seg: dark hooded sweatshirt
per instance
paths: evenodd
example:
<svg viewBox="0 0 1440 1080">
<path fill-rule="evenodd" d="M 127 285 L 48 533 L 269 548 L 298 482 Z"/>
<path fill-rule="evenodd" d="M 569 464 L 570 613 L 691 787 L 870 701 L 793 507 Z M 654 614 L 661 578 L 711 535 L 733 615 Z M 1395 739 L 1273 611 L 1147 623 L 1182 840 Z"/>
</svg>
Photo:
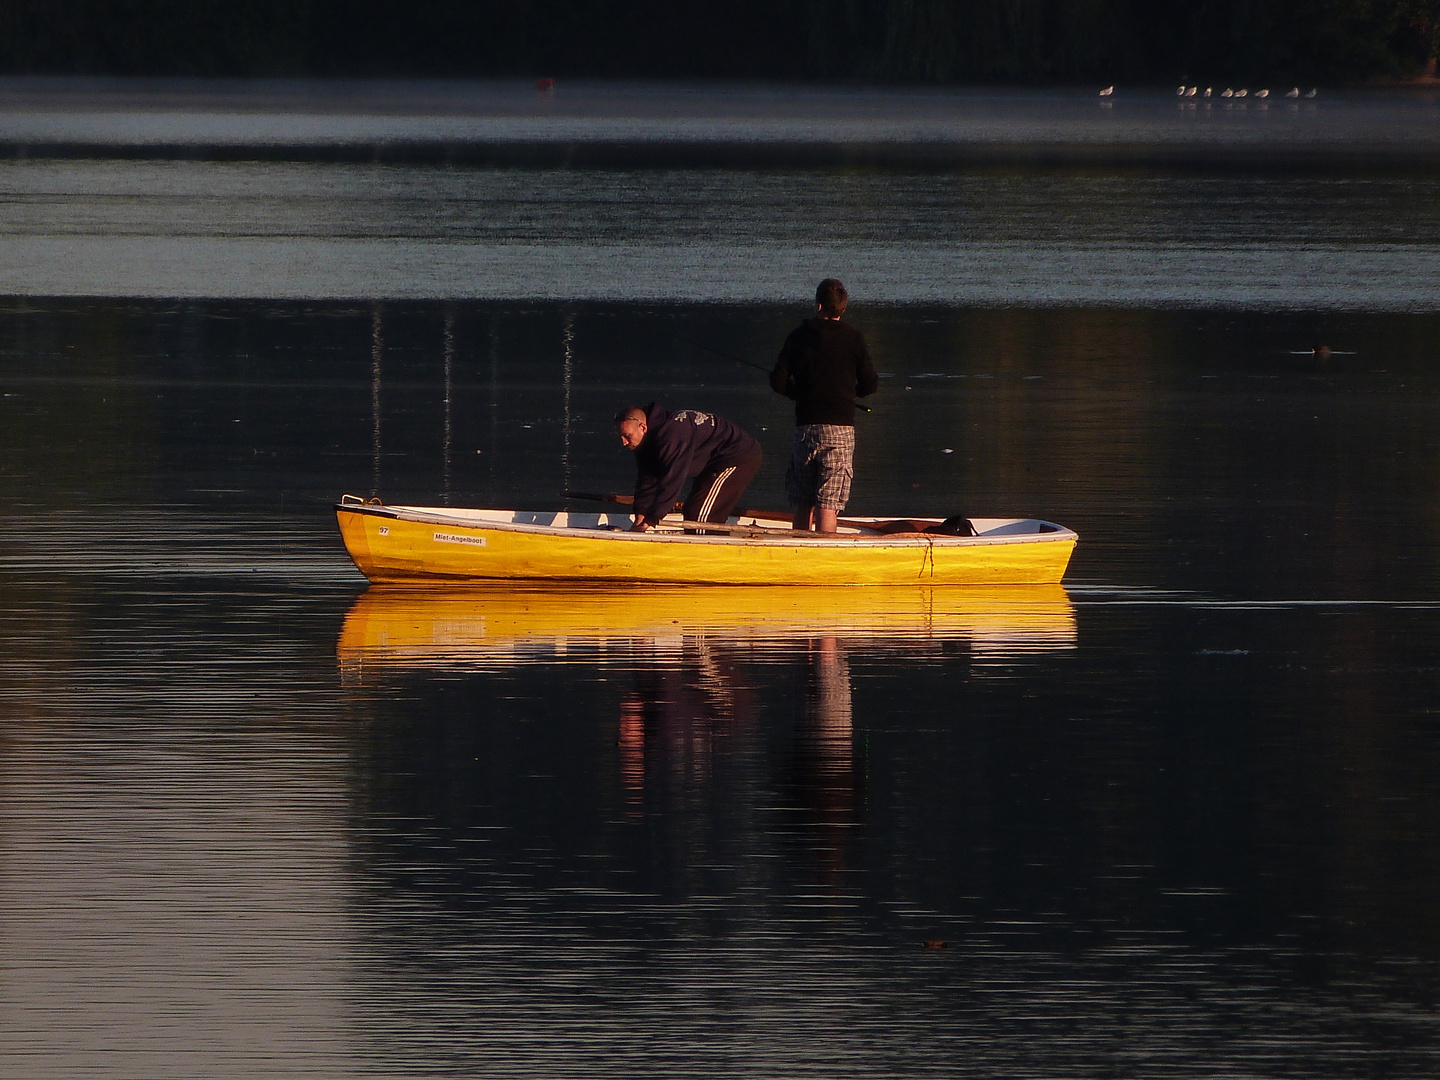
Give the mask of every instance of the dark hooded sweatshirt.
<svg viewBox="0 0 1440 1080">
<path fill-rule="evenodd" d="M 708 469 L 719 470 L 737 465 L 760 453 L 759 443 L 743 429 L 720 417 L 693 410 L 683 410 L 672 414 L 653 403 L 645 407 L 648 431 L 635 454 L 638 475 L 633 509 L 650 521 L 657 521 L 670 511 L 687 482 Z"/>
<path fill-rule="evenodd" d="M 839 321 L 816 317 L 807 320 L 788 336 L 769 379 L 774 390 L 794 400 L 797 426 L 816 424 L 854 426 L 855 399 L 873 394 L 878 387 L 878 379 L 863 336 L 855 329 Z"/>
</svg>

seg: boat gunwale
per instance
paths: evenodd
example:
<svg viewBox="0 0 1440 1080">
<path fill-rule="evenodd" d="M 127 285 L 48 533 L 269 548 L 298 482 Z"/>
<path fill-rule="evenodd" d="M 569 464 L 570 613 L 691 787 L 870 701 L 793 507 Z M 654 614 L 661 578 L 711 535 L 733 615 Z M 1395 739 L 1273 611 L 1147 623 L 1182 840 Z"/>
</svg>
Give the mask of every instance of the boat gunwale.
<svg viewBox="0 0 1440 1080">
<path fill-rule="evenodd" d="M 1056 523 L 1033 518 L 1000 519 L 1012 522 L 1034 521 L 1051 528 L 1046 531 L 989 536 L 958 536 L 939 534 L 814 534 L 810 536 L 788 530 L 767 530 L 762 525 L 753 536 L 705 536 L 666 531 L 633 532 L 626 530 L 504 522 L 478 522 L 445 514 L 444 509 L 371 503 L 339 503 L 333 504 L 336 512 L 348 512 L 416 523 L 482 531 L 486 530 L 585 540 L 612 540 L 651 543 L 655 542 L 731 546 L 794 544 L 809 547 L 869 548 L 938 546 L 943 547 L 970 547 L 1065 541 L 1078 541 L 1078 533 Z M 943 518 L 911 518 L 905 520 L 941 522 Z M 876 521 L 892 520 L 877 516 Z"/>
</svg>

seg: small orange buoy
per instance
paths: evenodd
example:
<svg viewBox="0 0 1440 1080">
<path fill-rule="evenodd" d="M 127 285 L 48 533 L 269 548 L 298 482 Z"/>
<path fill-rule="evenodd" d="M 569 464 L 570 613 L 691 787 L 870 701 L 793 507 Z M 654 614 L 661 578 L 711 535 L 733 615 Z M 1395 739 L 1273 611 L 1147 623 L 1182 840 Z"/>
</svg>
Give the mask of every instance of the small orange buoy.
<svg viewBox="0 0 1440 1080">
<path fill-rule="evenodd" d="M 923 949 L 943 949 L 948 947 L 948 941 L 937 939 L 930 939 L 922 942 Z"/>
<path fill-rule="evenodd" d="M 541 92 L 554 91 L 556 86 L 555 78 L 551 77 L 545 77 L 538 80 L 535 84 L 536 90 Z"/>
</svg>

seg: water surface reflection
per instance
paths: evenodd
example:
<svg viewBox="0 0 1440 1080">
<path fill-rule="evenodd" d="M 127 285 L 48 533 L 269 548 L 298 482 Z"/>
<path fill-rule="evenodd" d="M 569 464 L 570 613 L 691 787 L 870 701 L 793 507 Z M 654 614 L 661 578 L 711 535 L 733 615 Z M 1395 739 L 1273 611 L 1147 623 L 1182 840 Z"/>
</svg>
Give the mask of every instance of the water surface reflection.
<svg viewBox="0 0 1440 1080">
<path fill-rule="evenodd" d="M 343 678 L 352 685 L 403 671 L 501 671 L 534 663 L 578 663 L 631 672 L 632 687 L 619 701 L 616 742 L 627 813 L 662 812 L 676 800 L 693 799 L 712 777 L 717 747 L 757 739 L 762 708 L 744 665 L 759 663 L 794 674 L 795 717 L 786 786 L 802 811 L 821 821 L 846 824 L 854 807 L 855 761 L 851 652 L 883 655 L 891 663 L 943 656 L 951 646 L 965 646 L 975 663 L 1002 663 L 1035 652 L 1075 647 L 1075 612 L 1063 587 L 917 588 L 498 588 L 444 591 L 373 588 L 359 598 L 347 615 L 336 646 Z"/>
<path fill-rule="evenodd" d="M 1379 864 L 1417 849 L 1380 825 L 1367 784 L 1334 785 L 1344 768 L 1319 741 L 1353 739 L 1343 760 L 1389 771 L 1395 792 L 1419 793 L 1395 757 L 1421 730 L 1382 727 L 1365 693 L 1377 670 L 1303 672 L 1293 659 L 1327 652 L 1312 635 L 1400 624 L 1404 611 L 1335 608 L 1329 628 L 1301 608 L 1232 607 L 1174 594 L 1049 590 L 487 590 L 428 593 L 372 588 L 350 607 L 337 641 L 341 674 L 366 736 L 351 783 L 365 822 L 388 825 L 356 838 L 373 948 L 389 959 L 366 976 L 378 1001 L 400 1002 L 404 1019 L 371 1028 L 388 1056 L 443 1054 L 451 1023 L 466 1033 L 454 1064 L 563 1075 L 683 1074 L 740 1068 L 762 1046 L 766 1066 L 787 1075 L 894 1074 L 947 1076 L 1146 1075 L 1149 1062 L 1184 1076 L 1231 1070 L 1276 1076 L 1312 1060 L 1343 1076 L 1347 1061 L 1419 1077 L 1436 1061 L 1429 1022 L 1434 950 L 1414 920 L 1434 891 L 1433 874 L 1387 872 Z M 1414 717 L 1425 677 L 1397 655 L 1384 696 L 1393 712 Z M 1369 822 L 1385 856 L 1357 864 L 1340 822 Z M 502 1034 L 539 1010 L 554 1042 Z M 1354 710 L 1321 722 L 1318 701 L 1348 693 Z M 440 1024 L 433 1002 L 457 1001 Z M 1297 769 L 1319 788 L 1294 788 Z"/>
<path fill-rule="evenodd" d="M 376 483 L 396 501 L 556 508 L 565 489 L 609 490 L 633 468 L 607 434 L 617 398 L 708 404 L 760 434 L 769 460 L 783 462 L 791 417 L 754 371 L 682 350 L 672 333 L 762 361 L 801 312 L 784 306 L 630 306 L 565 304 L 9 303 L 0 314 L 0 1074 L 7 1076 L 688 1076 L 722 1073 L 975 1077 L 1437 1075 L 1440 986 L 1440 770 L 1436 318 L 1432 316 L 859 307 L 888 379 L 860 437 L 856 512 L 1040 512 L 1083 533 L 1068 589 L 1003 598 L 972 590 L 368 591 L 339 546 L 330 502 Z M 755 504 L 782 502 L 781 468 L 756 478 Z M 1355 355 L 1292 356 L 1320 339 Z"/>
<path fill-rule="evenodd" d="M 1075 612 L 1063 585 L 998 588 L 917 586 L 913 588 L 623 587 L 480 588 L 454 591 L 373 587 L 358 598 L 346 616 L 337 645 L 342 672 L 354 677 L 376 667 L 405 668 L 501 667 L 540 657 L 590 661 L 636 641 L 659 642 L 701 638 L 777 655 L 821 637 L 920 654 L 937 651 L 946 642 L 966 642 L 977 655 L 997 659 L 1033 651 L 1075 646 Z"/>
</svg>

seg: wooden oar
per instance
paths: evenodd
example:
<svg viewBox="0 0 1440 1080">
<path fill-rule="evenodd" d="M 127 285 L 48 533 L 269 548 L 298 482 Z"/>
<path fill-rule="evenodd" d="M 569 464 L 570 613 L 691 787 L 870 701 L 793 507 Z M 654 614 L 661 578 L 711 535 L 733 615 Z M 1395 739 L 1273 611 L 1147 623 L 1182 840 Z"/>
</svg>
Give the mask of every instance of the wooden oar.
<svg viewBox="0 0 1440 1080">
<path fill-rule="evenodd" d="M 573 491 L 566 491 L 561 494 L 566 498 L 623 505 L 633 505 L 634 500 L 633 496 L 616 494 L 579 492 Z"/>
<path fill-rule="evenodd" d="M 765 535 L 776 536 L 817 536 L 814 532 L 761 525 L 731 525 L 721 522 L 704 522 L 684 520 L 678 523 L 666 521 L 652 526 L 652 530 L 669 532 L 699 530 L 726 535 L 753 536 Z M 633 496 L 608 493 L 590 493 L 565 491 L 564 496 L 569 498 L 623 505 L 633 505 Z M 757 512 L 745 511 L 743 517 L 755 514 L 765 514 L 768 518 L 767 512 Z M 773 520 L 789 520 L 783 516 L 776 514 Z M 683 509 L 683 503 L 676 502 L 675 510 Z"/>
<path fill-rule="evenodd" d="M 650 527 L 649 532 L 679 533 L 706 532 L 725 535 L 754 538 L 787 537 L 794 535 L 817 535 L 812 533 L 797 533 L 790 529 L 782 529 L 758 525 L 732 525 L 724 523 L 685 520 L 680 522 L 667 521 Z"/>
<path fill-rule="evenodd" d="M 845 518 L 837 518 L 837 525 L 875 532 L 879 532 L 885 525 L 894 525 L 899 523 L 914 524 L 907 519 L 894 519 L 873 521 Z M 750 517 L 758 520 L 793 521 L 793 516 L 776 511 L 753 509 L 744 509 L 736 514 L 740 517 Z"/>
<path fill-rule="evenodd" d="M 789 529 L 757 524 L 753 526 L 732 526 L 722 523 L 686 521 L 678 525 L 669 521 L 656 526 L 669 529 L 704 527 L 716 532 L 728 531 L 742 535 L 759 530 L 776 535 L 785 534 L 797 536 L 836 535 L 832 534 L 818 534 L 813 531 Z M 633 496 L 614 494 L 567 492 L 563 495 L 570 498 L 629 506 L 633 504 Z M 898 523 L 905 519 L 897 519 L 893 522 L 838 518 L 837 525 L 864 530 L 871 533 L 880 532 L 884 525 Z M 777 511 L 746 509 L 737 512 L 737 517 L 748 517 L 756 520 L 788 522 L 793 520 L 791 515 Z M 676 511 L 683 510 L 684 503 L 678 502 L 673 506 Z M 905 531 L 897 535 L 922 535 Z"/>
<path fill-rule="evenodd" d="M 567 491 L 562 493 L 566 498 L 615 504 L 625 506 L 632 506 L 634 502 L 634 497 L 629 495 L 576 492 Z M 683 510 L 684 502 L 678 501 L 673 504 L 672 512 Z"/>
</svg>

